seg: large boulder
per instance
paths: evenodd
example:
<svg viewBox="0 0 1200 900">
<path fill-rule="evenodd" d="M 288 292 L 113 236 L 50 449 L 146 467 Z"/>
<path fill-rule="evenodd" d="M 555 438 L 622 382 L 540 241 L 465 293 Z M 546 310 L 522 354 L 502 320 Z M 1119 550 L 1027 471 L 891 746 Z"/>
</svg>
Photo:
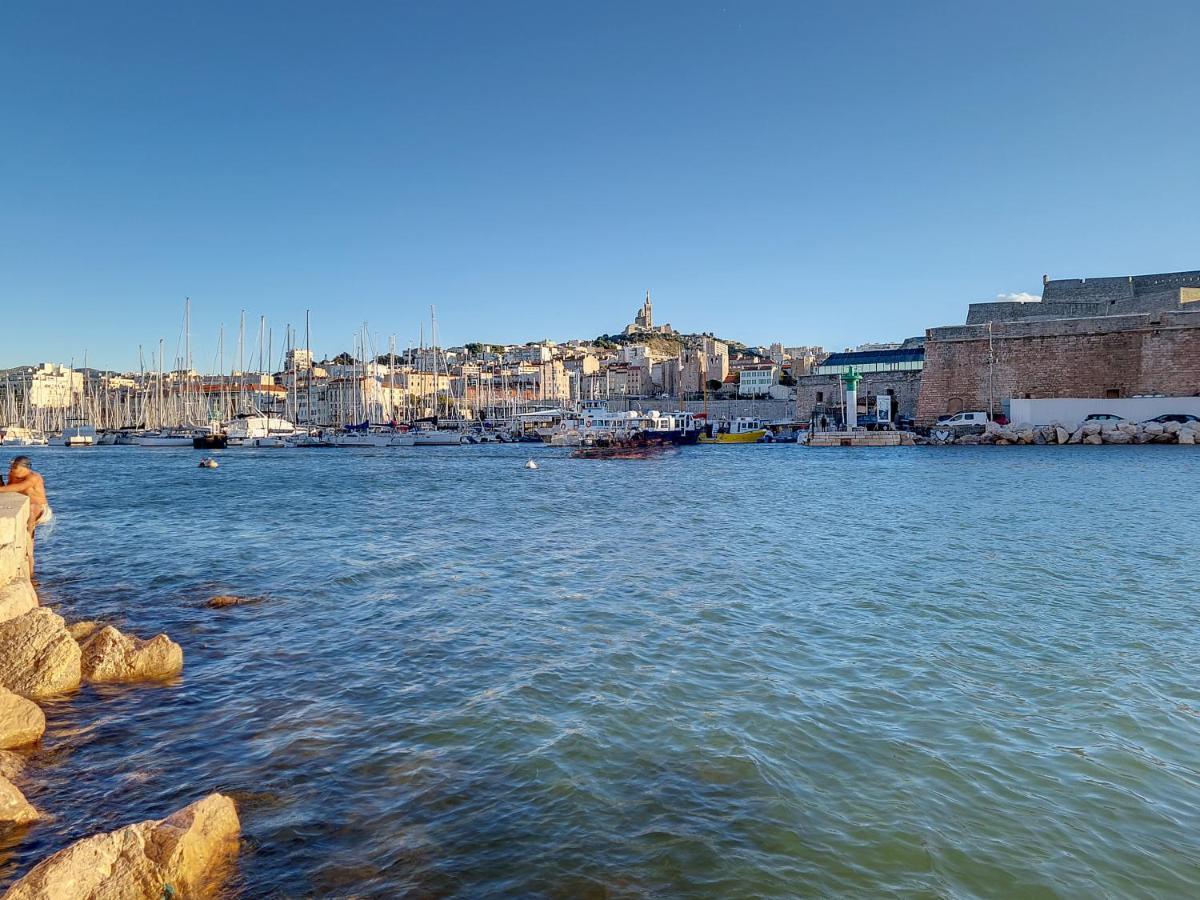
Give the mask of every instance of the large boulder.
<svg viewBox="0 0 1200 900">
<path fill-rule="evenodd" d="M 17 578 L 0 587 L 0 622 L 15 618 L 31 610 L 39 605 L 37 595 L 31 583 L 26 578 Z"/>
<path fill-rule="evenodd" d="M 1163 432 L 1174 435 L 1178 433 L 1182 427 L 1180 422 L 1170 421 L 1163 424 Z"/>
<path fill-rule="evenodd" d="M 183 666 L 183 649 L 163 633 L 145 641 L 122 633 L 114 627 L 106 626 L 87 639 L 82 645 L 82 675 L 90 683 L 129 682 L 170 678 L 179 674 Z"/>
<path fill-rule="evenodd" d="M 1162 423 L 1156 422 L 1148 422 L 1143 425 L 1142 430 L 1146 433 L 1152 435 L 1162 434 L 1164 431 L 1164 427 Z"/>
<path fill-rule="evenodd" d="M 240 825 L 233 800 L 215 792 L 166 818 L 142 822 L 80 840 L 39 863 L 8 890 L 3 900 L 60 900 L 64 898 L 93 898 L 97 900 L 160 900 L 165 897 L 193 899 L 217 896 L 236 858 Z"/>
<path fill-rule="evenodd" d="M 0 686 L 0 750 L 24 746 L 36 742 L 43 734 L 46 723 L 44 714 L 38 705 L 27 699 Z"/>
<path fill-rule="evenodd" d="M 1133 437 L 1126 432 L 1118 429 L 1115 429 L 1102 434 L 1102 439 L 1104 443 L 1113 444 L 1126 444 L 1132 442 Z"/>
<path fill-rule="evenodd" d="M 1104 442 L 1099 433 L 1089 433 L 1084 436 L 1082 440 L 1082 444 L 1098 445 Z"/>
<path fill-rule="evenodd" d="M 1196 431 L 1189 428 L 1181 428 L 1178 434 L 1178 443 L 1193 445 L 1196 443 Z"/>
<path fill-rule="evenodd" d="M 20 791 L 5 776 L 0 776 L 0 826 L 25 825 L 38 820 L 38 813 L 28 802 Z M 78 895 L 64 893 L 57 896 L 65 897 Z M 10 896 L 6 893 L 5 900 Z"/>
<path fill-rule="evenodd" d="M 206 608 L 219 609 L 243 605 L 254 604 L 262 602 L 264 598 L 260 596 L 253 597 L 227 594 L 213 596 L 203 604 Z"/>
<path fill-rule="evenodd" d="M 1061 426 L 1055 426 L 1055 439 L 1058 445 L 1066 445 L 1071 438 L 1070 434 L 1066 429 Z"/>
<path fill-rule="evenodd" d="M 1082 443 L 1085 436 L 1085 432 L 1081 426 L 1069 437 L 1068 443 L 1074 444 L 1078 444 Z"/>
<path fill-rule="evenodd" d="M 38 607 L 16 618 L 0 623 L 0 686 L 29 698 L 45 697 L 77 688 L 81 680 L 80 648 L 67 631 L 63 618 L 43 607 Z"/>
<path fill-rule="evenodd" d="M 1099 434 L 1103 427 L 1103 422 L 1096 420 L 1088 420 L 1081 424 L 1081 427 L 1085 435 Z"/>
</svg>

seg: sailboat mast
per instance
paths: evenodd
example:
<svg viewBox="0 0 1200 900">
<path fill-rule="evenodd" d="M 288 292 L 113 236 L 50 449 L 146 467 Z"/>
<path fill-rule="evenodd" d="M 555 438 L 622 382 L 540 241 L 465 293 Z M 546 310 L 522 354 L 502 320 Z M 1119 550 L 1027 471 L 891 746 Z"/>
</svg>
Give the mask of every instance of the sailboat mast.
<svg viewBox="0 0 1200 900">
<path fill-rule="evenodd" d="M 308 366 L 306 383 L 307 389 L 307 401 L 306 422 L 311 424 L 312 418 L 312 363 L 311 344 L 310 321 L 310 311 L 306 309 L 306 357 Z"/>
</svg>

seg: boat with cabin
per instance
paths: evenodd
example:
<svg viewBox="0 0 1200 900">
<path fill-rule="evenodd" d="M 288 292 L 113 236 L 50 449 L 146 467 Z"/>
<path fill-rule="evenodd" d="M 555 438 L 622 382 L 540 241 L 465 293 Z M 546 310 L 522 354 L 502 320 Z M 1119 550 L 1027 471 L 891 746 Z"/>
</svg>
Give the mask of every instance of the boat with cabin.
<svg viewBox="0 0 1200 900">
<path fill-rule="evenodd" d="M 763 422 L 759 419 L 751 417 L 737 417 L 727 422 L 715 424 L 710 423 L 699 436 L 698 442 L 704 444 L 739 444 L 756 443 L 764 440 L 767 434 L 767 430 Z"/>
</svg>

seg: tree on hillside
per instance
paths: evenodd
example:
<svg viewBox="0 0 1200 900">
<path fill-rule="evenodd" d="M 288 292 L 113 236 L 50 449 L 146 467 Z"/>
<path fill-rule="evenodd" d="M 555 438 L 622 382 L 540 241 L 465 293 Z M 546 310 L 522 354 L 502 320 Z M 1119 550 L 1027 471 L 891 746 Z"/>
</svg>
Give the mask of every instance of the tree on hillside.
<svg viewBox="0 0 1200 900">
<path fill-rule="evenodd" d="M 709 392 L 717 392 L 721 390 L 722 386 L 722 381 L 715 379 L 711 379 L 706 382 L 706 386 Z"/>
</svg>

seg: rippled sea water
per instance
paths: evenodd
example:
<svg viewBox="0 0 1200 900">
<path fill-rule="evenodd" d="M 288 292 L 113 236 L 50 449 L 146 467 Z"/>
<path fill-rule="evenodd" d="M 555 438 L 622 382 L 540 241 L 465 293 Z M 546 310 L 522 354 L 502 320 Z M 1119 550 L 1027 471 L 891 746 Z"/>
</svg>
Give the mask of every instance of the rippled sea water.
<svg viewBox="0 0 1200 900">
<path fill-rule="evenodd" d="M 218 471 L 195 469 L 196 453 L 132 448 L 37 451 L 59 521 L 39 548 L 43 599 L 70 619 L 101 617 L 145 637 L 164 630 L 185 646 L 185 675 L 173 685 L 87 688 L 48 707 L 49 728 L 21 786 L 51 819 L 0 845 L 0 888 L 46 855 L 91 832 L 165 814 L 215 789 L 235 796 L 243 819 L 244 845 L 233 897 L 881 897 L 1186 897 L 1200 893 L 1200 451 L 1188 447 L 807 449 L 793 446 L 698 447 L 655 461 L 573 461 L 557 450 L 526 445 L 355 451 L 225 451 Z M 201 603 L 221 591 L 266 596 L 262 604 L 212 611 Z"/>
</svg>

